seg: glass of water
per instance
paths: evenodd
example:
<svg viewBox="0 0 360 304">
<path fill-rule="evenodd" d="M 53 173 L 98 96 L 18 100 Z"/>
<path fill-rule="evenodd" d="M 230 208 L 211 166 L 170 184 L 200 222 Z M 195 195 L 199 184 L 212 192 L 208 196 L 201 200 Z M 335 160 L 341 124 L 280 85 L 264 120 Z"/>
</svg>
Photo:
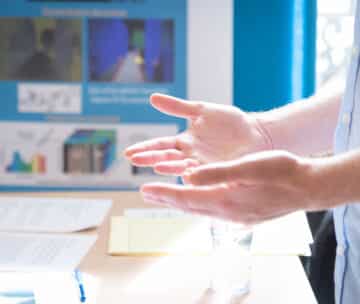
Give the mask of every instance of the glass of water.
<svg viewBox="0 0 360 304">
<path fill-rule="evenodd" d="M 213 244 L 213 252 L 210 260 L 211 264 L 211 289 L 217 293 L 225 294 L 233 300 L 240 299 L 250 291 L 251 273 L 251 255 L 252 229 L 240 224 L 213 219 L 211 223 L 211 233 Z"/>
</svg>

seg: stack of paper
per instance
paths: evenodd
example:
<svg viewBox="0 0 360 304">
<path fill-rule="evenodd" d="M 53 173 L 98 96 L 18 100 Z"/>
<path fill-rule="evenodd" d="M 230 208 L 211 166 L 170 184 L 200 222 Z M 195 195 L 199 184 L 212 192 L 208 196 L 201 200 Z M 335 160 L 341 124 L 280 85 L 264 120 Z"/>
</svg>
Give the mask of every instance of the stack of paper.
<svg viewBox="0 0 360 304">
<path fill-rule="evenodd" d="M 125 255 L 136 256 L 143 255 L 147 256 L 162 255 L 201 255 L 210 254 L 212 247 L 212 240 L 209 231 L 209 221 L 204 218 L 175 214 L 168 214 L 165 210 L 157 212 L 147 210 L 145 215 L 140 211 L 136 211 L 126 212 L 127 216 L 119 217 L 113 217 L 111 221 L 111 231 L 109 243 L 109 253 L 112 255 Z"/>
<path fill-rule="evenodd" d="M 210 231 L 211 221 L 207 218 L 187 215 L 181 212 L 168 209 L 131 209 L 124 212 L 124 216 L 112 218 L 109 245 L 109 254 L 114 255 L 138 255 L 207 254 L 211 252 L 212 248 L 212 240 Z M 255 226 L 254 225 L 251 249 L 252 255 L 310 255 L 310 245 L 313 241 L 311 232 L 304 212 L 298 212 Z"/>
<path fill-rule="evenodd" d="M 100 226 L 111 206 L 111 201 L 107 200 L 50 199 L 43 198 L 0 197 L 0 271 L 70 271 L 75 269 L 97 239 L 95 234 L 81 235 L 72 233 Z"/>
</svg>

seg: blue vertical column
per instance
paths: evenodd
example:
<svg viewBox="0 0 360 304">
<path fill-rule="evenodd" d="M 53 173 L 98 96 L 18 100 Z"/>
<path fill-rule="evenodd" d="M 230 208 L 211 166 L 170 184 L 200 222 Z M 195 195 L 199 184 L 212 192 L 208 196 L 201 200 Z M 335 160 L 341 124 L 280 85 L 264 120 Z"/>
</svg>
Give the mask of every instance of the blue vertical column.
<svg viewBox="0 0 360 304">
<path fill-rule="evenodd" d="M 316 0 L 273 0 L 269 1 L 257 0 L 234 0 L 234 104 L 247 111 L 262 111 L 281 106 L 294 100 L 311 95 L 314 91 L 315 81 L 316 6 Z"/>
</svg>

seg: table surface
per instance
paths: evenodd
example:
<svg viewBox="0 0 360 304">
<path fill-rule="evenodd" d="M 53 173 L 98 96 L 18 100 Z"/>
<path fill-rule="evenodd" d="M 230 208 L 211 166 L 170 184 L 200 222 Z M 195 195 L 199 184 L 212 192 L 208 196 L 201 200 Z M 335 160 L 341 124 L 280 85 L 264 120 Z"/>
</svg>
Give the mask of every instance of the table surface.
<svg viewBox="0 0 360 304">
<path fill-rule="evenodd" d="M 227 302 L 220 296 L 214 295 L 208 292 L 209 282 L 209 261 L 203 257 L 114 257 L 107 254 L 109 230 L 109 220 L 110 216 L 121 215 L 126 208 L 148 208 L 149 206 L 143 204 L 139 194 L 135 192 L 88 192 L 84 193 L 72 192 L 56 192 L 52 193 L 29 193 L 25 196 L 45 197 L 102 198 L 113 200 L 113 206 L 109 216 L 103 224 L 98 230 L 98 240 L 88 255 L 84 258 L 80 267 L 83 271 L 94 276 L 98 282 L 99 289 L 96 304 L 141 303 L 205 304 L 212 303 L 220 304 Z M 298 257 L 290 256 L 258 256 L 253 258 L 251 286 L 251 292 L 241 300 L 235 303 L 248 304 L 266 303 L 289 304 L 317 303 L 314 296 Z M 25 195 L 17 193 L 12 195 Z"/>
</svg>

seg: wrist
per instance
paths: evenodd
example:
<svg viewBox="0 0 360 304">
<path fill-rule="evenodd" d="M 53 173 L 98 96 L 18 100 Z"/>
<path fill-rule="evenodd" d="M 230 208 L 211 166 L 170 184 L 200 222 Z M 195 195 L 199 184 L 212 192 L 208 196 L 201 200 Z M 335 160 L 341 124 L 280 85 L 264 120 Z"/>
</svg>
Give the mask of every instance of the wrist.
<svg viewBox="0 0 360 304">
<path fill-rule="evenodd" d="M 275 110 L 270 111 L 253 113 L 252 115 L 256 121 L 258 127 L 259 133 L 260 131 L 269 145 L 269 149 L 274 150 L 287 150 L 284 145 L 280 144 L 278 139 L 279 135 L 278 135 L 281 122 L 280 122 L 277 114 Z"/>
<path fill-rule="evenodd" d="M 333 208 L 339 205 L 349 203 L 351 200 L 352 191 L 349 190 L 348 180 L 346 175 L 344 175 L 344 169 L 341 165 L 337 157 L 325 157 L 323 158 L 308 158 L 308 164 L 305 176 L 304 183 L 306 185 L 308 196 L 307 205 L 306 209 L 310 211 L 316 211 Z"/>
<path fill-rule="evenodd" d="M 255 113 L 254 112 L 253 117 L 255 120 L 256 127 L 258 131 L 262 136 L 264 141 L 266 143 L 267 149 L 265 150 L 275 150 L 274 145 L 272 137 L 267 127 L 266 126 L 264 119 L 261 118 L 261 114 L 259 113 Z"/>
<path fill-rule="evenodd" d="M 257 113 L 255 115 L 260 124 L 267 132 L 272 141 L 273 149 L 278 150 L 284 150 L 303 155 L 308 155 L 318 150 L 317 147 L 322 140 L 318 138 L 317 129 L 320 128 L 316 125 L 312 125 L 313 119 L 310 117 L 314 116 L 314 112 L 313 108 L 316 108 L 316 102 L 309 99 L 305 100 L 300 100 L 285 106 L 265 112 Z M 299 132 L 310 132 L 305 136 L 300 136 Z"/>
</svg>

